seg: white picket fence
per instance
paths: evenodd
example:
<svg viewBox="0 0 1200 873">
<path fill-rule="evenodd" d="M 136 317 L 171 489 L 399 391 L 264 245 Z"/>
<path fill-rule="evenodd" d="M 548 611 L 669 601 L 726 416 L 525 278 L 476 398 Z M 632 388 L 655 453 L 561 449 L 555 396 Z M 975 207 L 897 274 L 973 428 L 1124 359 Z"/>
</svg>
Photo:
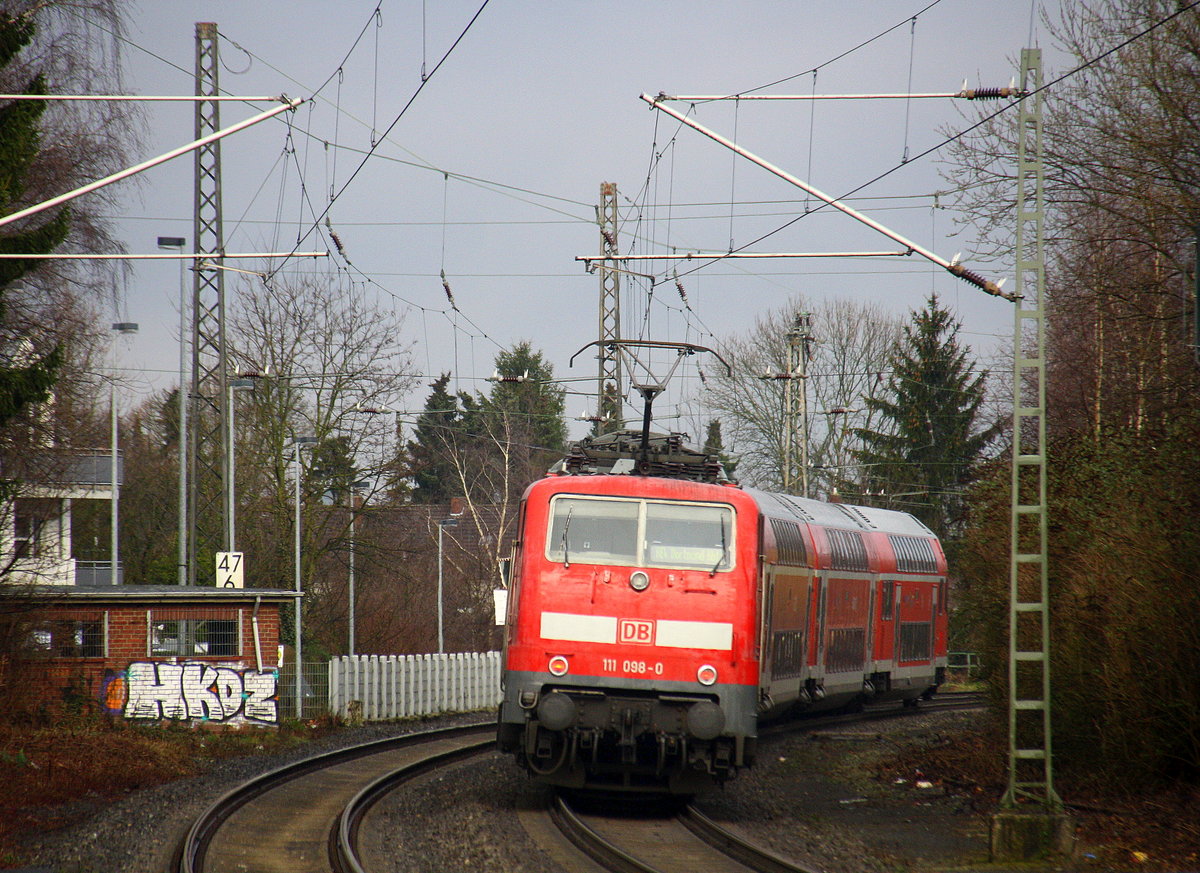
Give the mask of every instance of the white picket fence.
<svg viewBox="0 0 1200 873">
<path fill-rule="evenodd" d="M 329 666 L 329 711 L 343 718 L 371 721 L 479 710 L 497 706 L 500 701 L 500 652 L 460 653 L 392 656 L 341 656 L 331 659 Z"/>
</svg>

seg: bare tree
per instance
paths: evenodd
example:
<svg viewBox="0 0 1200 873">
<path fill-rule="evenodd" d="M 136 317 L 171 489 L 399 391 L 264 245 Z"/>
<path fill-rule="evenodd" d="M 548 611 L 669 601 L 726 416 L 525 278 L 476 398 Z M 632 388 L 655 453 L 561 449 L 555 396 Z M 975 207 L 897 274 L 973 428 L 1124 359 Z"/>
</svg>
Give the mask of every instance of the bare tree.
<svg viewBox="0 0 1200 873">
<path fill-rule="evenodd" d="M 100 443 L 95 398 L 102 393 L 98 365 L 103 333 L 96 308 L 116 298 L 123 274 L 110 263 L 50 260 L 8 260 L 0 271 L 0 368 L 9 373 L 30 367 L 41 368 L 45 377 L 37 401 L 26 404 L 0 428 L 0 478 L 5 496 L 0 502 L 0 529 L 12 532 L 16 510 L 23 502 L 22 524 L 60 523 L 64 512 L 60 489 L 46 487 L 60 481 L 72 450 Z M 125 166 L 138 119 L 130 104 L 12 101 L 4 109 L 0 170 L 5 214 L 40 202 Z M 6 44 L 0 71 L 0 88 L 6 93 L 54 93 L 117 90 L 120 85 L 115 55 L 124 22 L 124 5 L 114 0 L 72 2 L 14 1 L 0 10 Z M 120 249 L 110 231 L 116 193 L 105 191 L 12 224 L 0 232 L 0 248 L 9 253 L 70 251 L 101 252 Z M 20 559 L 18 544 L 5 537 L 0 549 L 0 577 L 8 577 Z M 37 562 L 20 561 L 22 571 L 39 578 Z"/>
<path fill-rule="evenodd" d="M 828 492 L 839 479 L 853 478 L 852 450 L 857 447 L 852 430 L 876 425 L 872 411 L 861 401 L 879 392 L 888 355 L 900 330 L 900 320 L 879 307 L 834 300 L 811 308 L 814 341 L 807 367 L 809 437 L 810 493 Z M 811 309 L 801 297 L 759 318 L 748 333 L 730 338 L 721 347 L 734 368 L 732 376 L 720 371 L 710 379 L 702 400 L 720 414 L 730 452 L 738 458 L 738 476 L 748 484 L 775 489 L 783 487 L 785 458 L 785 399 L 781 380 L 759 378 L 766 373 L 781 374 L 788 370 L 788 334 L 798 313 Z"/>
<path fill-rule="evenodd" d="M 354 491 L 366 499 L 387 487 L 384 472 L 395 451 L 391 417 L 363 414 L 363 408 L 382 409 L 394 405 L 412 383 L 408 351 L 398 344 L 403 319 L 374 305 L 360 286 L 317 275 L 305 275 L 296 279 L 244 285 L 229 320 L 233 355 L 241 372 L 259 374 L 254 389 L 235 399 L 237 478 L 239 491 L 239 539 L 246 553 L 247 572 L 256 584 L 290 588 L 292 573 L 291 544 L 295 497 L 293 439 L 297 436 L 316 437 L 314 450 L 301 456 L 302 477 L 304 584 L 314 602 L 327 595 L 331 581 L 316 570 L 324 553 L 348 550 L 349 514 L 333 507 L 347 508 Z"/>
<path fill-rule="evenodd" d="M 1062 5 L 1058 19 L 1047 22 L 1056 40 L 1082 70 L 1045 93 L 1044 120 L 1047 282 L 1050 335 L 1050 392 L 1057 411 L 1056 428 L 1088 428 L 1097 439 L 1105 427 L 1156 427 L 1169 421 L 1179 410 L 1194 404 L 1200 385 L 1194 365 L 1190 321 L 1195 272 L 1193 239 L 1200 216 L 1200 195 L 1195 184 L 1200 165 L 1193 143 L 1200 124 L 1200 19 L 1165 1 L 1093 0 Z M 952 183 L 960 215 L 980 233 L 982 253 L 1011 264 L 1016 183 L 1016 108 L 991 120 L 950 147 L 946 176 Z"/>
</svg>

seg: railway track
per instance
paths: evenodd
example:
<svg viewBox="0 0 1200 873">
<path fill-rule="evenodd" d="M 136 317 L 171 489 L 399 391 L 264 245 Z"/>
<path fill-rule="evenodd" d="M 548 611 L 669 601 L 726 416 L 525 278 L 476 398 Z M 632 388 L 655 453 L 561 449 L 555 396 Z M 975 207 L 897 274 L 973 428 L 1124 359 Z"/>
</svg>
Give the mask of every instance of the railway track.
<svg viewBox="0 0 1200 873">
<path fill-rule="evenodd" d="M 222 873 L 239 870 L 298 873 L 369 873 L 384 848 L 361 826 L 377 802 L 406 781 L 468 757 L 492 752 L 495 726 L 491 721 L 380 740 L 310 758 L 260 776 L 220 798 L 194 823 L 180 849 L 176 869 L 182 873 Z M 670 873 L 745 873 L 749 871 L 811 873 L 810 869 L 764 851 L 713 823 L 696 808 L 643 807 L 639 814 L 627 798 L 620 802 L 621 811 L 547 797 L 545 805 L 515 812 L 533 842 L 570 873 L 594 873 L 601 870 Z M 960 693 L 921 703 L 919 709 L 885 705 L 850 715 L 826 716 L 784 726 L 791 730 L 826 729 L 840 724 L 861 723 L 925 712 L 980 706 L 980 695 Z"/>
<path fill-rule="evenodd" d="M 570 873 L 586 873 L 597 870 L 622 873 L 814 873 L 814 869 L 775 854 L 718 825 L 692 804 L 677 810 L 663 805 L 632 804 L 624 798 L 606 803 L 594 799 L 572 800 L 560 795 L 548 800 L 543 810 L 525 811 L 520 816 L 528 834 Z M 919 708 L 882 704 L 857 713 L 824 716 L 798 722 L 788 722 L 771 729 L 776 736 L 789 732 L 827 728 L 842 724 L 858 724 L 930 712 L 975 708 L 982 704 L 982 696 L 971 692 L 955 692 L 940 700 L 922 701 Z M 586 857 L 583 861 L 554 841 L 558 834 Z M 554 833 L 539 819 L 540 815 L 553 823 Z"/>
<path fill-rule="evenodd" d="M 246 869 L 262 873 L 325 873 L 361 870 L 356 852 L 342 850 L 340 842 L 354 839 L 360 821 L 387 786 L 386 778 L 398 779 L 397 772 L 412 774 L 467 755 L 490 752 L 494 744 L 494 722 L 481 723 L 389 738 L 321 755 L 269 772 L 234 789 L 214 803 L 192 826 L 179 849 L 177 870 L 181 873 L 223 873 Z"/>
<path fill-rule="evenodd" d="M 629 809 L 627 803 L 622 811 L 594 808 L 595 804 L 573 801 L 558 795 L 548 809 L 548 814 L 562 833 L 601 869 L 614 873 L 809 873 L 813 871 L 745 841 L 719 826 L 694 807 L 688 806 L 673 814 L 655 808 Z"/>
</svg>

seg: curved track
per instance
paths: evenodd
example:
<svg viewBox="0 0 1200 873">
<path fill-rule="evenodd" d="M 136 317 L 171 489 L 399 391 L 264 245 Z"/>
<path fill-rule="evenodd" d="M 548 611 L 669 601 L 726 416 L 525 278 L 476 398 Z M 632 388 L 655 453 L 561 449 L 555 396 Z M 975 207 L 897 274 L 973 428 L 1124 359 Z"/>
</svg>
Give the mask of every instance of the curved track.
<svg viewBox="0 0 1200 873">
<path fill-rule="evenodd" d="M 494 723 L 488 722 L 391 738 L 320 755 L 260 776 L 222 797 L 195 822 L 180 848 L 179 873 L 226 873 L 239 870 L 297 873 L 328 873 L 335 868 L 335 848 L 342 833 L 352 840 L 356 822 L 379 795 L 380 775 L 426 765 L 432 758 L 441 761 L 491 749 L 494 742 Z"/>
<path fill-rule="evenodd" d="M 177 869 L 181 873 L 223 873 L 240 870 L 298 873 L 362 873 L 372 868 L 371 847 L 359 848 L 359 826 L 378 800 L 405 781 L 461 759 L 490 752 L 494 743 L 494 723 L 487 722 L 390 738 L 317 756 L 262 775 L 222 797 L 195 822 L 181 847 Z M 599 870 L 645 873 L 743 873 L 762 870 L 771 873 L 811 873 L 810 869 L 759 849 L 717 825 L 693 807 L 631 806 L 628 798 L 620 799 L 617 813 L 591 800 L 582 805 L 555 799 L 542 808 L 516 810 L 516 815 L 533 840 L 565 870 L 575 873 L 594 873 Z M 952 694 L 916 708 L 892 706 L 871 707 L 864 713 L 821 717 L 773 726 L 762 734 L 823 728 L 837 724 L 869 721 L 932 711 L 980 706 L 979 694 Z"/>
<path fill-rule="evenodd" d="M 594 797 L 579 802 L 559 796 L 537 813 L 524 811 L 522 821 L 529 834 L 570 871 L 601 870 L 616 873 L 737 873 L 815 873 L 811 868 L 778 856 L 746 840 L 712 821 L 695 807 L 633 804 L 625 797 L 605 802 Z M 806 720 L 787 722 L 771 727 L 772 734 L 909 716 L 924 712 L 974 708 L 982 703 L 981 695 L 971 693 L 953 693 L 940 700 L 922 702 L 919 708 L 882 704 L 859 713 L 821 716 Z M 555 828 L 589 860 L 580 862 L 547 844 L 552 830 L 538 821 L 538 814 L 552 820 Z"/>
<path fill-rule="evenodd" d="M 721 828 L 691 806 L 675 814 L 665 813 L 660 808 L 595 811 L 591 805 L 568 801 L 561 797 L 556 798 L 549 811 L 556 824 L 582 852 L 612 873 L 795 873 L 814 873 L 811 869 L 791 862 L 743 840 Z"/>
</svg>

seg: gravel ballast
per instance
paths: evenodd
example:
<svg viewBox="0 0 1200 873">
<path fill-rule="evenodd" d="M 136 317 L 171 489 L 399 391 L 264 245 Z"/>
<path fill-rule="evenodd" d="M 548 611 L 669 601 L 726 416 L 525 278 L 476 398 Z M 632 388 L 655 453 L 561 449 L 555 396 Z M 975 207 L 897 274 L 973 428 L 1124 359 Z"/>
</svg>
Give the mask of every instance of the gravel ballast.
<svg viewBox="0 0 1200 873">
<path fill-rule="evenodd" d="M 919 773 L 900 780 L 876 778 L 877 763 L 902 749 L 950 737 L 974 716 L 951 712 L 795 733 L 762 744 L 757 765 L 722 788 L 702 797 L 698 805 L 714 819 L 785 856 L 830 873 L 871 871 L 964 869 L 987 858 L 986 821 L 966 799 L 948 794 L 939 786 L 925 785 Z M 94 805 L 76 825 L 30 837 L 23 845 L 25 863 L 61 873 L 149 873 L 166 870 L 173 850 L 193 820 L 224 792 L 257 775 L 303 757 L 373 739 L 487 718 L 479 714 L 413 722 L 345 728 L 282 754 L 223 760 L 212 765 L 205 774 L 140 791 L 116 802 Z M 396 873 L 444 873 L 471 870 L 549 873 L 560 868 L 524 833 L 515 810 L 535 803 L 542 788 L 531 783 L 509 758 L 498 755 L 464 764 L 403 790 L 381 803 L 379 840 L 395 848 L 391 855 Z"/>
</svg>

